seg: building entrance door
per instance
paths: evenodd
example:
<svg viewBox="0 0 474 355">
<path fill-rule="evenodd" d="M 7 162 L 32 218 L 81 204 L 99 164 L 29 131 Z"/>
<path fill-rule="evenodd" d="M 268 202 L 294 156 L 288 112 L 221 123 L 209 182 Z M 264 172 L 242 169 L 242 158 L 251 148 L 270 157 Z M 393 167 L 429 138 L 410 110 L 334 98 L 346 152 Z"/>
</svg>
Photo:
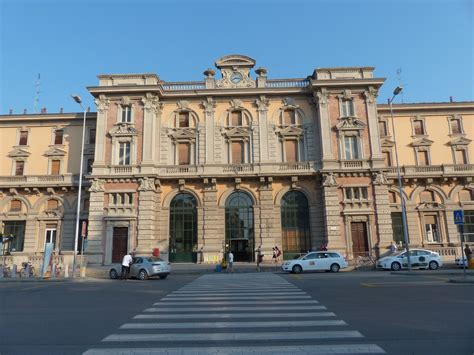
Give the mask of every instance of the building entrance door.
<svg viewBox="0 0 474 355">
<path fill-rule="evenodd" d="M 128 227 L 114 227 L 113 229 L 112 262 L 115 263 L 121 263 L 123 256 L 127 254 L 128 238 Z"/>
<path fill-rule="evenodd" d="M 236 239 L 238 240 L 233 239 L 235 240 L 230 240 L 230 250 L 234 255 L 234 261 L 239 261 L 252 262 L 253 260 L 253 251 L 252 240 L 244 239 Z"/>
<path fill-rule="evenodd" d="M 367 255 L 369 253 L 369 249 L 367 231 L 367 227 L 365 222 L 351 222 L 351 233 L 353 249 L 353 253 L 354 257 Z"/>
</svg>

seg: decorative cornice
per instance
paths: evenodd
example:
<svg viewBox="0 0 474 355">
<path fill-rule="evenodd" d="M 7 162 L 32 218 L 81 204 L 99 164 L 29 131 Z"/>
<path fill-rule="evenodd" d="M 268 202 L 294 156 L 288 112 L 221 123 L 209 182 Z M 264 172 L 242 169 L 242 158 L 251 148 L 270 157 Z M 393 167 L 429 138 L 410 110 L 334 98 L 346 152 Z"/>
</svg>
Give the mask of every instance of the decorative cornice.
<svg viewBox="0 0 474 355">
<path fill-rule="evenodd" d="M 373 174 L 373 184 L 376 185 L 388 185 L 389 183 L 387 178 L 385 174 L 381 172 L 379 172 Z"/>
<path fill-rule="evenodd" d="M 335 175 L 332 173 L 327 174 L 323 175 L 323 179 L 322 186 L 325 187 L 336 187 L 338 186 Z"/>
<path fill-rule="evenodd" d="M 101 179 L 94 179 L 91 184 L 90 189 L 89 187 L 89 192 L 104 192 L 105 190 L 105 180 Z"/>
<path fill-rule="evenodd" d="M 143 179 L 139 179 L 140 187 L 139 185 L 138 191 L 156 191 L 155 184 L 155 182 L 153 178 L 144 177 Z"/>
<path fill-rule="evenodd" d="M 355 117 L 342 117 L 344 118 L 340 118 L 340 122 L 335 127 L 339 130 L 361 130 L 365 129 L 367 125 L 362 121 L 358 119 Z"/>
<path fill-rule="evenodd" d="M 25 158 L 30 156 L 32 154 L 26 150 L 22 148 L 17 148 L 19 147 L 15 148 L 10 152 L 9 152 L 8 156 L 12 158 L 16 158 L 21 157 Z"/>
<path fill-rule="evenodd" d="M 109 132 L 110 136 L 135 136 L 139 133 L 138 132 L 131 124 L 125 123 L 117 123 Z"/>
</svg>

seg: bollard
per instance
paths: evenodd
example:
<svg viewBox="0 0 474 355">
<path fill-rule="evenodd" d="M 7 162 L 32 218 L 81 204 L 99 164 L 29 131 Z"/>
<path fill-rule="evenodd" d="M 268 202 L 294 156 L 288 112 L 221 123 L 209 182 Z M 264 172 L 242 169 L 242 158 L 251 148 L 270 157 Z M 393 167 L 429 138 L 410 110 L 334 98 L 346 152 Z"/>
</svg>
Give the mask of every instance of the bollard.
<svg viewBox="0 0 474 355">
<path fill-rule="evenodd" d="M 69 264 L 66 264 L 65 266 L 65 270 L 64 277 L 67 278 L 69 277 Z"/>
<path fill-rule="evenodd" d="M 84 266 L 80 268 L 80 277 L 82 278 L 86 277 L 86 267 Z"/>
<path fill-rule="evenodd" d="M 17 276 L 17 265 L 15 264 L 13 264 L 12 269 L 11 277 L 14 278 L 18 277 Z"/>
<path fill-rule="evenodd" d="M 56 267 L 57 267 L 55 263 L 52 265 L 52 269 L 51 278 L 56 278 Z"/>
</svg>

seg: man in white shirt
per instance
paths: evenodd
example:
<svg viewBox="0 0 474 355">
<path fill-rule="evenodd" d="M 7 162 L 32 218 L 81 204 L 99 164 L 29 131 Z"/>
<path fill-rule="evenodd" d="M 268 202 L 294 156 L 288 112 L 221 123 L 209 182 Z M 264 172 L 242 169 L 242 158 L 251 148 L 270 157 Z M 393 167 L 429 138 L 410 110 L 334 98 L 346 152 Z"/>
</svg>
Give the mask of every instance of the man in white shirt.
<svg viewBox="0 0 474 355">
<path fill-rule="evenodd" d="M 130 264 L 131 264 L 133 260 L 131 255 L 129 254 L 131 253 L 127 253 L 123 258 L 122 262 L 121 277 L 122 280 L 128 278 L 128 276 L 130 268 Z"/>
<path fill-rule="evenodd" d="M 228 261 L 229 265 L 228 263 L 229 272 L 233 273 L 233 268 L 234 256 L 232 252 L 233 251 L 229 251 L 228 257 Z"/>
</svg>

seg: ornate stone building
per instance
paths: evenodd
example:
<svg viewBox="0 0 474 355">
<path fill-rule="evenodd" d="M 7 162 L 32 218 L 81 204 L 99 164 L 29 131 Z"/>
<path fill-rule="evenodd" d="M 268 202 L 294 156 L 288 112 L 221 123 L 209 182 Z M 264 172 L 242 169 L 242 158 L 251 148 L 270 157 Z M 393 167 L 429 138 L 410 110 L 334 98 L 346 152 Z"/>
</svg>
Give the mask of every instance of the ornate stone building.
<svg viewBox="0 0 474 355">
<path fill-rule="evenodd" d="M 88 176 L 90 206 L 84 217 L 89 220 L 87 253 L 89 263 L 106 264 L 120 260 L 127 250 L 148 254 L 158 247 L 162 256 L 172 261 L 218 262 L 226 250 L 232 249 L 237 261 L 254 261 L 256 248 L 260 245 L 268 258 L 274 245 L 282 248 L 285 258 L 328 244 L 328 248 L 340 251 L 350 259 L 370 252 L 383 253 L 392 240 L 400 241 L 400 215 L 396 176 L 393 133 L 388 106 L 376 104 L 377 93 L 385 79 L 374 77 L 374 67 L 319 68 L 306 78 L 288 79 L 270 79 L 265 68 L 255 68 L 255 60 L 241 55 L 228 55 L 215 62 L 218 72 L 208 68 L 200 82 L 166 82 L 153 74 L 99 75 L 99 85 L 88 88 L 97 105 L 95 143 L 87 147 L 95 150 L 92 171 Z M 472 224 L 465 228 L 474 233 L 473 166 L 469 160 L 473 155 L 471 140 L 474 128 L 474 102 L 462 103 L 406 104 L 394 105 L 395 124 L 407 206 L 410 240 L 411 245 L 434 248 L 451 259 L 459 245 L 459 237 L 452 219 L 452 209 L 463 208 Z M 5 211 L 15 193 L 30 194 L 19 180 L 2 167 L 1 180 L 3 221 L 9 219 Z M 19 148 L 14 141 L 2 141 L 2 158 L 11 164 L 10 151 Z M 41 241 L 43 231 L 31 228 L 31 240 Z M 49 183 L 41 194 L 65 190 Z M 63 229 L 62 240 L 73 240 L 73 229 Z M 64 187 L 69 194 L 75 184 Z M 71 140 L 79 150 L 80 140 Z M 7 122 L 9 116 L 1 116 L 2 122 Z M 25 209 L 24 219 L 31 218 Z M 68 206 L 74 206 L 72 195 Z"/>
</svg>

